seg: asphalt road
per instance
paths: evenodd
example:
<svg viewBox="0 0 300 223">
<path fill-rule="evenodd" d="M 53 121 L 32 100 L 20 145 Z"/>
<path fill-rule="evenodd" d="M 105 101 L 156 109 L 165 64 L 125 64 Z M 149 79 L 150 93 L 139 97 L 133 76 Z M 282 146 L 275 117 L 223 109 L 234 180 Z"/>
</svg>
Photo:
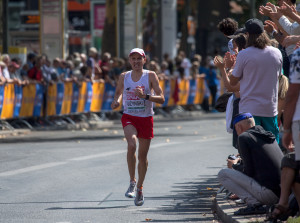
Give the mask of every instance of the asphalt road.
<svg viewBox="0 0 300 223">
<path fill-rule="evenodd" d="M 209 222 L 218 221 L 212 210 L 212 199 L 219 186 L 216 176 L 219 170 L 225 166 L 227 156 L 236 152 L 231 145 L 231 136 L 225 130 L 225 119 L 211 116 L 209 119 L 182 121 L 155 121 L 155 137 L 152 142 L 148 158 L 149 166 L 144 186 L 145 204 L 141 207 L 134 206 L 134 201 L 124 196 L 128 186 L 129 182 L 126 160 L 126 145 L 120 123 L 111 128 L 96 130 L 45 132 L 36 132 L 22 139 L 0 144 L 0 223 L 38 223 L 49 222 L 53 223 L 136 222 Z"/>
</svg>

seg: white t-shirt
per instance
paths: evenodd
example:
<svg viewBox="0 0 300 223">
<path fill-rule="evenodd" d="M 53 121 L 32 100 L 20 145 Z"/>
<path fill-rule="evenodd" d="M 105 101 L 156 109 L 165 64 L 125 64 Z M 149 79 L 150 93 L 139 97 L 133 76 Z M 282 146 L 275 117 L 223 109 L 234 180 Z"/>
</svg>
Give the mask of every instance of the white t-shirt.
<svg viewBox="0 0 300 223">
<path fill-rule="evenodd" d="M 151 94 L 151 91 L 149 83 L 149 71 L 147 70 L 143 70 L 143 73 L 140 79 L 136 82 L 133 81 L 131 77 L 131 71 L 127 72 L 125 75 L 124 81 L 123 100 L 123 105 L 124 109 L 123 113 L 134 116 L 143 117 L 147 117 L 152 116 L 154 115 L 153 108 L 153 102 L 140 98 L 139 97 L 135 95 L 134 90 L 136 87 L 140 86 L 143 90 L 145 94 Z"/>
<path fill-rule="evenodd" d="M 228 48 L 231 55 L 234 55 L 235 53 L 233 50 L 233 39 L 230 39 L 228 42 Z"/>
<path fill-rule="evenodd" d="M 2 71 L 2 75 L 8 80 L 12 79 L 11 78 L 7 67 L 5 67 Z"/>
<path fill-rule="evenodd" d="M 185 68 L 184 69 L 185 77 L 189 77 L 190 75 L 190 69 L 192 66 L 192 65 L 189 59 L 188 58 L 184 58 L 181 64 L 181 67 Z"/>
<path fill-rule="evenodd" d="M 290 66 L 290 73 L 289 80 L 290 78 L 290 83 L 295 84 L 300 84 L 300 48 L 296 49 L 292 55 Z M 297 121 L 300 120 L 300 92 L 299 95 L 298 100 L 296 106 L 296 107 L 293 118 L 293 121 Z"/>
<path fill-rule="evenodd" d="M 264 117 L 275 117 L 278 113 L 277 105 L 278 103 L 278 78 L 281 72 L 282 66 L 282 57 L 281 53 L 278 49 L 268 45 L 265 49 L 261 49 L 253 47 L 249 47 L 239 52 L 233 72 L 233 76 L 240 78 L 240 95 L 241 99 L 239 105 L 239 112 L 250 112 L 252 115 Z"/>
<path fill-rule="evenodd" d="M 300 35 L 300 26 L 297 22 L 291 23 L 285 16 L 281 16 L 279 20 L 279 23 L 283 28 L 289 35 Z M 295 44 L 286 47 L 286 52 L 288 56 L 292 54 L 294 50 L 295 46 Z"/>
</svg>

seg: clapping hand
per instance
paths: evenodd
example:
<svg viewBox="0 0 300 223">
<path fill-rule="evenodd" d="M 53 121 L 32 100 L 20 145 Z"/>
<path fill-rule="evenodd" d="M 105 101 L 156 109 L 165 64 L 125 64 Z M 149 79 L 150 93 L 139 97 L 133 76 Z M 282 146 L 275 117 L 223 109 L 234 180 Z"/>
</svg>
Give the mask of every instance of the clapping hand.
<svg viewBox="0 0 300 223">
<path fill-rule="evenodd" d="M 264 28 L 266 32 L 271 33 L 275 30 L 277 30 L 277 26 L 276 25 L 273 21 L 269 20 L 266 20 L 265 23 Z"/>
<path fill-rule="evenodd" d="M 288 16 L 290 17 L 293 13 L 297 13 L 296 8 L 293 6 L 288 5 L 286 2 L 283 2 L 283 4 L 279 9 L 278 7 L 278 11 L 280 11 L 283 15 Z"/>
<path fill-rule="evenodd" d="M 236 59 L 236 55 L 232 55 L 228 52 L 226 52 L 224 58 L 225 67 L 228 68 L 233 68 L 235 64 Z"/>
<path fill-rule="evenodd" d="M 273 12 L 272 8 L 267 6 L 260 6 L 259 9 L 259 13 L 265 16 L 271 17 L 270 14 L 271 13 Z"/>
</svg>

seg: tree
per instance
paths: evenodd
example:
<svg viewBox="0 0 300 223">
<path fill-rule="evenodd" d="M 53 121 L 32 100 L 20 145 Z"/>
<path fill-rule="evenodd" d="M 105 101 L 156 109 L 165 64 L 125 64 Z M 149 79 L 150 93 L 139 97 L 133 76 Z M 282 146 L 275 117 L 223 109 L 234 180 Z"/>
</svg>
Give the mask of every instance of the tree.
<svg viewBox="0 0 300 223">
<path fill-rule="evenodd" d="M 102 45 L 102 52 L 109 52 L 112 56 L 116 56 L 117 54 L 117 35 L 116 31 L 117 21 L 117 1 L 113 0 L 106 0 L 106 17 L 103 34 Z"/>
</svg>

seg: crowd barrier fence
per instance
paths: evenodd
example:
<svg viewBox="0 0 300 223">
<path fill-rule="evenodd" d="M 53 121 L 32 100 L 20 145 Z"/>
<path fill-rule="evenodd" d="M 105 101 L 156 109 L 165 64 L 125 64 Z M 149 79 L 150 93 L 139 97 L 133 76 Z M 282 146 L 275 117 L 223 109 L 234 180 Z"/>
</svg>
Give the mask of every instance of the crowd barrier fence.
<svg viewBox="0 0 300 223">
<path fill-rule="evenodd" d="M 83 82 L 79 85 L 73 82 L 66 82 L 62 83 L 57 83 L 46 86 L 39 84 L 30 84 L 22 86 L 10 83 L 0 86 L 0 108 L 1 120 L 5 120 L 17 118 L 25 118 L 49 116 L 69 115 L 92 112 L 103 112 L 112 111 L 110 104 L 112 103 L 116 88 L 108 83 L 99 83 Z M 160 80 L 159 83 L 164 93 L 165 99 L 165 104 L 155 104 L 156 107 L 166 107 L 178 105 L 201 104 L 204 98 L 209 96 L 209 92 L 206 86 L 203 78 L 188 80 L 178 80 L 174 79 L 168 80 Z M 122 111 L 122 105 L 121 105 L 113 111 Z"/>
</svg>

